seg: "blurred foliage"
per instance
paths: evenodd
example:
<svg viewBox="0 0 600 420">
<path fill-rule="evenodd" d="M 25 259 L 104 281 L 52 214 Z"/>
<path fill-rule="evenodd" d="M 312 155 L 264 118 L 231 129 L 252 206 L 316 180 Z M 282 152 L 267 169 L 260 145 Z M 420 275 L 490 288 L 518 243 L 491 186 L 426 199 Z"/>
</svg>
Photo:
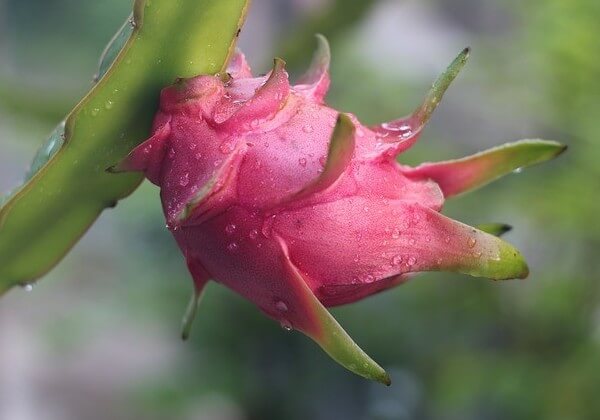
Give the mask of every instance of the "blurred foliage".
<svg viewBox="0 0 600 420">
<path fill-rule="evenodd" d="M 532 277 L 524 282 L 493 283 L 454 275 L 426 274 L 399 288 L 333 312 L 358 343 L 390 372 L 395 383 L 388 389 L 345 373 L 300 334 L 287 334 L 242 299 L 214 284 L 209 287 L 189 343 L 184 344 L 175 363 L 154 376 L 130 385 L 126 396 L 128 413 L 147 419 L 325 419 L 546 420 L 584 420 L 600 418 L 600 400 L 595 396 L 600 384 L 600 236 L 598 187 L 600 182 L 600 122 L 600 57 L 597 53 L 600 36 L 600 3 L 596 0 L 460 1 L 445 18 L 464 29 L 475 45 L 474 60 L 464 75 L 468 92 L 451 91 L 435 117 L 410 159 L 459 156 L 481 146 L 450 143 L 445 125 L 475 126 L 482 123 L 469 113 L 471 109 L 489 107 L 499 128 L 492 141 L 509 141 L 503 130 L 514 133 L 513 121 L 504 119 L 508 109 L 515 108 L 528 123 L 527 134 L 564 141 L 571 149 L 556 162 L 530 170 L 448 203 L 447 213 L 468 223 L 507 222 L 516 227 L 506 238 L 520 246 L 531 263 Z M 160 324 L 177 340 L 179 319 L 192 286 L 181 257 L 164 228 L 155 189 L 147 185 L 114 212 L 114 235 L 92 248 L 97 255 L 115 247 L 115 259 L 110 260 L 120 278 L 94 278 L 85 262 L 71 258 L 65 263 L 75 275 L 85 273 L 69 304 L 78 316 L 68 324 L 78 338 L 60 339 L 76 359 L 78 343 L 91 339 L 84 322 L 100 328 L 86 313 L 114 314 L 117 320 L 126 318 L 141 329 Z M 345 39 L 379 2 L 334 2 L 321 14 L 311 15 L 309 22 L 298 21 L 277 47 L 294 72 L 302 69 L 313 49 L 315 31 L 329 35 L 334 56 L 332 102 L 371 122 L 390 119 L 411 111 L 418 102 L 416 92 L 426 92 L 427 81 L 416 87 L 412 80 L 394 84 L 377 73 L 378 63 L 364 63 Z M 77 74 L 99 38 L 108 38 L 124 15 L 112 16 L 110 5 L 121 7 L 123 2 L 89 3 L 61 0 L 81 12 L 80 30 L 91 38 L 67 39 Z M 501 3 L 507 21 L 488 34 L 484 25 L 468 24 L 471 7 Z M 15 27 L 45 28 L 41 14 L 31 17 L 13 14 Z M 61 37 L 53 33 L 50 39 L 22 55 L 31 64 Z M 475 101 L 486 97 L 463 110 L 447 111 L 450 104 Z M 43 296 L 64 281 L 56 280 L 35 291 Z M 423 2 L 443 13 L 452 2 Z M 7 2 L 25 12 L 32 2 Z M 47 72 L 59 73 L 65 63 L 54 63 Z M 70 90 L 56 97 L 57 105 L 71 96 Z M 440 70 L 455 52 L 451 51 L 440 60 Z M 51 310 L 40 312 L 39 319 L 54 317 Z M 27 38 L 14 41 L 19 47 L 28 43 Z M 89 27 L 92 14 L 98 27 Z M 232 406 L 241 413 L 227 415 Z M 107 8 L 100 14 L 93 7 Z"/>
</svg>

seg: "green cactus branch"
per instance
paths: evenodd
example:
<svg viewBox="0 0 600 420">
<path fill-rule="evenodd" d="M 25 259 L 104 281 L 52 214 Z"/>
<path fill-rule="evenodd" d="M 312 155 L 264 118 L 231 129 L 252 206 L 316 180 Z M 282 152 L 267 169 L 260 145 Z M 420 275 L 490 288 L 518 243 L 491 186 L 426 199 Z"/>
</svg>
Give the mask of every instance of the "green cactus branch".
<svg viewBox="0 0 600 420">
<path fill-rule="evenodd" d="M 24 184 L 9 197 L 5 197 L 0 213 L 0 294 L 19 284 L 23 285 L 34 281 L 54 267 L 85 232 L 105 208 L 113 206 L 136 189 L 143 177 L 139 174 L 109 174 L 104 170 L 119 161 L 148 135 L 158 101 L 160 89 L 178 77 L 189 77 L 199 74 L 213 74 L 223 70 L 244 20 L 249 0 L 135 0 L 134 13 L 109 44 L 101 60 L 97 83 L 52 134 L 37 154 Z"/>
</svg>

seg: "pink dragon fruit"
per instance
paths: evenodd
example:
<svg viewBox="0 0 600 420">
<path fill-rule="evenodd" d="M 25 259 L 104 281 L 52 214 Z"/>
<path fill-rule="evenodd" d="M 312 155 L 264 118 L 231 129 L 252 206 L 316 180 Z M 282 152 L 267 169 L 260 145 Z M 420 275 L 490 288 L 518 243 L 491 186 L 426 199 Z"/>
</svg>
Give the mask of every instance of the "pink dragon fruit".
<svg viewBox="0 0 600 420">
<path fill-rule="evenodd" d="M 352 340 L 328 312 L 327 307 L 353 302 L 406 281 L 410 273 L 444 270 L 497 279 L 525 278 L 529 270 L 519 251 L 497 237 L 440 215 L 444 199 L 477 187 L 511 171 L 558 155 L 565 148 L 554 142 L 522 141 L 459 160 L 426 164 L 413 168 L 396 163 L 397 156 L 414 144 L 438 102 L 467 59 L 469 50 L 463 51 L 434 85 L 423 103 L 411 116 L 374 127 L 364 127 L 353 115 L 338 112 L 323 103 L 329 84 L 329 44 L 319 36 L 319 47 L 309 70 L 296 86 L 290 86 L 283 61 L 276 59 L 274 68 L 266 77 L 253 77 L 243 55 L 239 51 L 232 57 L 227 75 L 203 76 L 182 80 L 163 90 L 152 137 L 135 149 L 115 170 L 144 171 L 150 181 L 161 187 L 161 197 L 168 225 L 182 250 L 195 283 L 195 291 L 183 329 L 187 336 L 204 285 L 213 278 L 255 303 L 264 312 L 288 330 L 297 329 L 315 340 L 330 356 L 352 372 L 387 384 L 391 382 L 384 370 L 369 358 Z"/>
</svg>

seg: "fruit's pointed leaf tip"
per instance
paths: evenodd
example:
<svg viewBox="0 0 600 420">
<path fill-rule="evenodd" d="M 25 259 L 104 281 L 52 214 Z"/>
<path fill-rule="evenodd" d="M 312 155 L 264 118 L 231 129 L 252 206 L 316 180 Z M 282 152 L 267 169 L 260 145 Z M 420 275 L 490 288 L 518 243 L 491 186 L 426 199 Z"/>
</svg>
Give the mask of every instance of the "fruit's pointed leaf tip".
<svg viewBox="0 0 600 420">
<path fill-rule="evenodd" d="M 497 280 L 524 279 L 529 276 L 529 267 L 523 255 L 513 246 L 503 241 L 504 245 L 500 249 L 500 255 L 498 263 L 498 273 Z"/>
<path fill-rule="evenodd" d="M 431 179 L 438 184 L 447 198 L 473 190 L 485 185 L 507 174 L 556 158 L 567 150 L 567 146 L 557 142 L 536 139 L 534 140 L 522 140 L 506 144 L 459 159 L 430 163 L 425 163 L 413 168 L 407 169 L 403 172 L 410 177 L 420 179 Z"/>
<path fill-rule="evenodd" d="M 499 237 L 511 231 L 514 228 L 510 225 L 501 223 L 483 223 L 485 224 L 480 224 L 475 227 L 482 231 L 495 236 Z"/>
<path fill-rule="evenodd" d="M 329 144 L 327 160 L 321 178 L 329 180 L 328 186 L 337 180 L 343 173 L 350 164 L 355 150 L 355 138 L 356 128 L 350 117 L 347 114 L 339 113 L 334 130 Z"/>
<path fill-rule="evenodd" d="M 379 135 L 384 137 L 386 142 L 390 142 L 390 138 L 397 138 L 397 143 L 393 148 L 382 153 L 384 155 L 391 155 L 396 156 L 412 146 L 417 140 L 420 134 L 441 101 L 445 93 L 465 65 L 468 60 L 471 50 L 467 47 L 459 54 L 442 74 L 438 78 L 433 84 L 422 103 L 413 113 L 408 116 L 381 124 L 371 128 Z"/>
<path fill-rule="evenodd" d="M 409 272 L 442 271 L 461 273 L 476 277 L 497 280 L 503 280 L 526 277 L 528 270 L 523 256 L 513 246 L 497 237 L 450 218 L 432 209 L 417 203 L 403 204 L 399 208 L 406 214 L 412 214 L 424 222 L 415 226 L 405 233 L 412 238 L 411 245 L 415 250 L 412 254 L 414 260 L 409 269 L 401 268 L 398 274 Z M 400 246 L 400 250 L 410 244 L 403 243 L 401 236 L 397 245 L 389 243 L 390 247 Z"/>
<path fill-rule="evenodd" d="M 321 34 L 316 34 L 317 46 L 310 65 L 306 72 L 302 75 L 298 81 L 298 87 L 314 100 L 318 102 L 322 102 L 326 96 L 330 83 L 330 78 L 329 71 L 331 59 L 331 53 L 329 44 L 326 38 Z"/>
<path fill-rule="evenodd" d="M 433 84 L 425 99 L 419 108 L 413 113 L 413 117 L 416 121 L 414 122 L 421 128 L 426 124 L 435 110 L 449 87 L 459 74 L 466 64 L 469 58 L 471 50 L 469 46 L 461 51 L 461 52 L 438 78 Z"/>
<path fill-rule="evenodd" d="M 293 324 L 294 327 L 311 338 L 331 357 L 342 366 L 354 373 L 367 379 L 378 381 L 389 386 L 391 382 L 389 375 L 357 345 L 313 293 L 303 275 L 290 259 L 287 246 L 282 238 L 278 238 L 282 252 L 282 261 L 290 280 L 290 288 L 296 296 L 295 300 L 302 306 L 298 309 L 306 313 L 303 323 Z"/>
<path fill-rule="evenodd" d="M 346 114 L 340 113 L 338 116 L 337 121 L 330 140 L 327 158 L 323 171 L 315 180 L 298 192 L 282 200 L 283 204 L 304 199 L 324 191 L 335 183 L 344 173 L 351 163 L 355 148 L 355 138 L 356 128 L 350 117 Z"/>
<path fill-rule="evenodd" d="M 194 320 L 195 320 L 200 302 L 201 294 L 196 291 L 195 290 L 192 294 L 184 315 L 182 319 L 181 334 L 182 340 L 186 341 L 189 339 Z"/>
<path fill-rule="evenodd" d="M 227 72 L 235 79 L 252 78 L 252 71 L 250 66 L 246 59 L 244 53 L 236 47 L 229 61 L 227 67 Z"/>
</svg>

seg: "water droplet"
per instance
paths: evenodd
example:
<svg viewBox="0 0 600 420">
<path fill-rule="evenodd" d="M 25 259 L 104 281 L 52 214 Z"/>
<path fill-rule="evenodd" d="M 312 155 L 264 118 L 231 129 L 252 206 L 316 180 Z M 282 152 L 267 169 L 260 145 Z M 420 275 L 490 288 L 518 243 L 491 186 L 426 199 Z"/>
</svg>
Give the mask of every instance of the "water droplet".
<svg viewBox="0 0 600 420">
<path fill-rule="evenodd" d="M 281 327 L 285 330 L 288 331 L 292 331 L 293 329 L 293 327 L 290 321 L 286 319 L 281 319 L 280 322 Z"/>
<path fill-rule="evenodd" d="M 227 248 L 230 252 L 234 252 L 238 250 L 239 246 L 236 242 L 233 242 L 229 244 Z"/>
<path fill-rule="evenodd" d="M 180 178 L 179 183 L 183 188 L 189 184 L 189 174 L 187 173 Z"/>
<path fill-rule="evenodd" d="M 230 224 L 226 226 L 225 231 L 227 234 L 231 235 L 236 231 L 237 227 L 235 224 Z"/>
<path fill-rule="evenodd" d="M 303 131 L 306 133 L 312 133 L 314 130 L 313 126 L 309 124 L 308 124 L 303 127 Z"/>
<path fill-rule="evenodd" d="M 384 129 L 393 132 L 399 137 L 403 139 L 410 138 L 413 134 L 412 128 L 409 124 L 396 122 L 391 122 L 389 123 L 385 123 L 380 126 Z"/>
<path fill-rule="evenodd" d="M 520 167 L 516 169 L 512 172 L 515 174 L 519 174 L 524 170 L 522 169 L 524 168 Z"/>
<path fill-rule="evenodd" d="M 100 109 L 98 108 L 93 108 L 91 112 L 91 116 L 93 117 L 97 116 L 100 111 Z"/>
<path fill-rule="evenodd" d="M 228 154 L 232 152 L 234 148 L 233 144 L 229 142 L 225 142 L 223 143 L 222 143 L 219 149 L 223 154 Z"/>
<path fill-rule="evenodd" d="M 288 311 L 288 307 L 286 303 L 282 301 L 277 301 L 276 304 L 276 309 L 281 312 L 286 312 Z"/>
<path fill-rule="evenodd" d="M 257 229 L 252 229 L 254 230 L 250 231 L 249 236 L 252 240 L 254 240 L 258 237 L 259 233 Z"/>
<path fill-rule="evenodd" d="M 272 227 L 274 223 L 275 219 L 275 215 L 274 215 L 270 217 L 269 217 L 265 220 L 261 229 L 261 231 L 262 235 L 266 238 L 270 238 L 271 236 Z"/>
<path fill-rule="evenodd" d="M 108 110 L 110 110 L 113 106 L 113 102 L 110 100 L 108 100 L 105 104 L 105 108 Z"/>
<path fill-rule="evenodd" d="M 32 283 L 27 283 L 22 286 L 25 291 L 27 292 L 31 292 L 33 290 L 34 286 Z"/>
<path fill-rule="evenodd" d="M 468 244 L 469 248 L 474 248 L 477 242 L 475 238 L 470 238 L 468 242 Z"/>
<path fill-rule="evenodd" d="M 301 158 L 299 159 L 299 163 L 302 167 L 306 167 L 307 163 L 307 160 L 305 158 Z"/>
<path fill-rule="evenodd" d="M 393 257 L 392 262 L 393 265 L 396 266 L 401 264 L 403 260 L 401 256 L 398 255 Z"/>
<path fill-rule="evenodd" d="M 415 257 L 409 257 L 408 262 L 407 260 L 407 265 L 409 266 L 413 266 L 415 265 L 417 261 Z"/>
</svg>

